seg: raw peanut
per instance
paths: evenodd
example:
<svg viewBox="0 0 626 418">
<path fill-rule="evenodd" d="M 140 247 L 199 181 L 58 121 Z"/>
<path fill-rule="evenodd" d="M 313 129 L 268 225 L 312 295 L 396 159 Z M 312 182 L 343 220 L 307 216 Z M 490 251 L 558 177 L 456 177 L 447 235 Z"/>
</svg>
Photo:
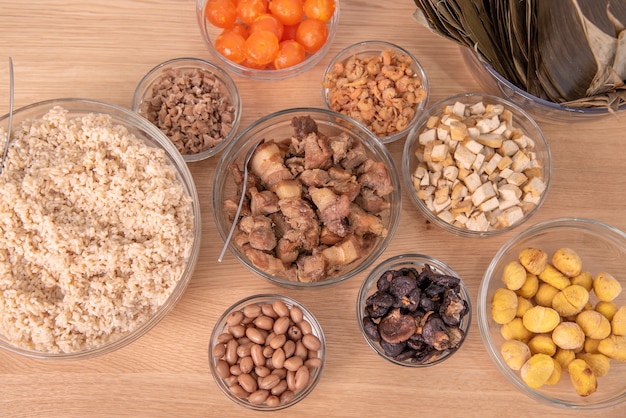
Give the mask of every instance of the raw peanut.
<svg viewBox="0 0 626 418">
<path fill-rule="evenodd" d="M 593 286 L 593 277 L 589 271 L 583 271 L 578 275 L 574 277 L 571 278 L 571 284 L 574 284 L 582 286 L 589 292 L 592 290 Z"/>
<path fill-rule="evenodd" d="M 271 372 L 269 368 L 265 366 L 256 366 L 254 370 L 257 376 L 260 378 L 267 376 L 271 374 Z"/>
<path fill-rule="evenodd" d="M 294 370 L 288 370 L 287 373 L 286 378 L 287 386 L 288 390 L 295 392 L 296 392 L 295 383 L 295 377 L 296 371 Z"/>
<path fill-rule="evenodd" d="M 610 359 L 606 356 L 602 354 L 598 353 L 579 353 L 576 357 L 581 359 L 585 361 L 589 366 L 596 377 L 601 377 L 606 376 L 610 369 Z"/>
<path fill-rule="evenodd" d="M 242 311 L 245 317 L 254 319 L 258 317 L 262 312 L 261 307 L 257 304 L 252 303 L 245 306 Z"/>
<path fill-rule="evenodd" d="M 538 276 L 540 280 L 553 286 L 560 290 L 562 290 L 571 285 L 570 279 L 552 265 L 547 263 L 544 269 Z"/>
<path fill-rule="evenodd" d="M 545 268 L 548 262 L 548 254 L 544 251 L 539 249 L 533 248 L 526 248 L 519 251 L 518 258 L 521 264 L 525 267 L 528 272 L 535 275 L 539 275 Z"/>
<path fill-rule="evenodd" d="M 517 312 L 517 295 L 512 290 L 504 288 L 497 288 L 492 297 L 491 309 L 492 319 L 499 324 L 505 324 L 514 319 Z"/>
<path fill-rule="evenodd" d="M 246 333 L 245 335 L 253 342 L 257 344 L 264 344 L 265 342 L 265 337 L 266 337 L 259 329 L 251 327 L 247 327 L 249 328 L 246 328 Z"/>
<path fill-rule="evenodd" d="M 297 324 L 299 324 L 303 319 L 303 314 L 302 310 L 298 307 L 296 306 L 292 306 L 290 310 L 290 316 L 293 322 Z"/>
<path fill-rule="evenodd" d="M 230 365 L 236 364 L 236 363 L 238 359 L 237 353 L 238 343 L 236 340 L 229 340 L 226 345 L 226 349 L 224 357 L 224 360 Z"/>
<path fill-rule="evenodd" d="M 249 394 L 246 390 L 241 387 L 242 386 L 237 383 L 230 385 L 229 388 L 230 392 L 234 395 L 238 397 L 243 398 L 247 397 Z"/>
<path fill-rule="evenodd" d="M 264 315 L 269 317 L 275 320 L 278 316 L 274 310 L 273 305 L 268 303 L 265 303 L 261 305 L 261 311 Z"/>
<path fill-rule="evenodd" d="M 226 361 L 222 360 L 218 360 L 216 364 L 216 371 L 219 377 L 223 379 L 227 378 L 230 374 L 230 367 L 228 363 Z"/>
<path fill-rule="evenodd" d="M 516 317 L 511 321 L 503 325 L 500 330 L 502 335 L 505 340 L 517 340 L 527 343 L 534 334 L 524 326 L 522 318 Z"/>
<path fill-rule="evenodd" d="M 306 348 L 303 344 L 301 340 L 296 341 L 296 349 L 295 347 L 294 357 L 300 357 L 303 361 L 307 358 L 308 352 Z"/>
<path fill-rule="evenodd" d="M 558 292 L 559 294 L 559 290 L 553 286 L 546 283 L 540 283 L 534 298 L 536 303 L 541 306 L 548 307 L 552 307 L 552 303 L 553 299 Z"/>
<path fill-rule="evenodd" d="M 283 346 L 283 351 L 285 352 L 285 356 L 288 358 L 293 356 L 295 352 L 296 343 L 292 340 L 287 340 Z"/>
<path fill-rule="evenodd" d="M 225 344 L 222 344 L 220 343 L 215 345 L 212 351 L 212 355 L 213 357 L 218 359 L 223 357 L 226 351 L 226 347 Z"/>
<path fill-rule="evenodd" d="M 582 268 L 582 262 L 581 258 L 577 252 L 570 248 L 563 247 L 558 249 L 553 253 L 551 261 L 554 266 L 555 267 L 566 276 L 571 278 L 580 275 Z"/>
<path fill-rule="evenodd" d="M 280 334 L 282 335 L 275 335 L 270 341 L 269 339 L 269 344 L 272 348 L 277 349 L 283 347 L 287 340 L 287 338 L 285 334 Z"/>
<path fill-rule="evenodd" d="M 252 393 L 258 389 L 256 388 L 258 388 L 256 379 L 254 378 L 249 374 L 242 374 L 238 376 L 238 382 L 241 387 L 248 393 Z"/>
<path fill-rule="evenodd" d="M 244 316 L 243 312 L 239 311 L 234 311 L 229 314 L 227 320 L 227 324 L 229 327 L 237 325 L 242 321 Z"/>
<path fill-rule="evenodd" d="M 241 337 L 245 336 L 246 329 L 244 325 L 238 324 L 239 325 L 231 326 L 229 327 L 229 331 L 235 339 L 241 338 Z"/>
<path fill-rule="evenodd" d="M 619 361 L 626 362 L 626 336 L 612 335 L 602 340 L 601 340 L 598 346 L 598 351 L 608 357 Z"/>
<path fill-rule="evenodd" d="M 217 337 L 217 341 L 221 343 L 226 343 L 230 340 L 234 338 L 234 336 L 229 332 L 224 332 Z"/>
<path fill-rule="evenodd" d="M 266 398 L 265 403 L 268 407 L 276 407 L 280 405 L 280 401 L 279 397 L 274 395 L 271 395 Z"/>
<path fill-rule="evenodd" d="M 501 349 L 501 354 L 504 360 L 507 364 L 512 370 L 520 370 L 521 368 L 531 356 L 531 352 L 528 346 L 524 343 L 520 341 L 516 340 L 508 340 L 503 343 Z"/>
<path fill-rule="evenodd" d="M 551 336 L 547 334 L 538 334 L 531 338 L 529 342 L 528 341 L 528 346 L 532 354 L 542 353 L 547 355 L 552 356 L 556 353 L 557 347 L 553 340 Z"/>
<path fill-rule="evenodd" d="M 559 348 L 576 350 L 582 347 L 585 341 L 585 336 L 583 330 L 574 322 L 562 322 L 555 327 L 552 333 L 552 339 Z"/>
<path fill-rule="evenodd" d="M 287 331 L 290 325 L 290 320 L 289 316 L 280 316 L 274 323 L 273 329 L 274 333 L 278 335 L 285 334 Z"/>
<path fill-rule="evenodd" d="M 611 327 L 611 331 L 614 335 L 621 336 L 626 335 L 626 306 L 621 306 L 615 313 L 612 318 L 610 323 Z"/>
<path fill-rule="evenodd" d="M 590 367 L 583 359 L 576 359 L 569 363 L 568 368 L 569 375 L 574 387 L 579 395 L 585 397 L 590 395 L 597 390 L 597 379 Z"/>
<path fill-rule="evenodd" d="M 259 389 L 252 393 L 248 396 L 248 400 L 251 404 L 255 405 L 259 405 L 265 402 L 269 395 L 269 391 L 267 390 Z"/>
<path fill-rule="evenodd" d="M 594 339 L 604 339 L 610 335 L 612 327 L 608 319 L 598 312 L 594 310 L 584 310 L 576 316 L 576 322 L 582 329 L 586 337 Z"/>
<path fill-rule="evenodd" d="M 310 378 L 310 373 L 308 367 L 303 365 L 298 368 L 295 374 L 295 391 L 297 392 L 301 390 L 309 384 Z"/>
<path fill-rule="evenodd" d="M 290 312 L 289 308 L 284 302 L 280 300 L 277 300 L 273 302 L 272 306 L 274 310 L 279 317 L 288 316 L 289 316 Z"/>
<path fill-rule="evenodd" d="M 526 278 L 524 283 L 521 288 L 519 288 L 516 292 L 518 295 L 527 299 L 534 297 L 537 292 L 539 285 L 539 281 L 537 276 L 531 273 L 526 272 Z"/>
<path fill-rule="evenodd" d="M 297 356 L 294 356 L 287 359 L 284 362 L 283 367 L 289 371 L 296 371 L 303 364 L 303 360 L 302 358 Z"/>
<path fill-rule="evenodd" d="M 299 323 L 298 324 L 298 325 L 300 328 L 302 335 L 305 335 L 312 334 L 313 330 L 311 325 L 308 321 L 304 320 Z"/>
<path fill-rule="evenodd" d="M 259 389 L 271 390 L 273 388 L 278 385 L 281 380 L 280 376 L 268 374 L 270 375 L 264 376 L 266 377 L 259 378 L 258 385 Z"/>
<path fill-rule="evenodd" d="M 272 330 L 274 324 L 274 320 L 268 316 L 262 315 L 256 318 L 255 318 L 253 322 L 255 325 L 257 327 L 264 330 Z"/>
<path fill-rule="evenodd" d="M 549 355 L 539 353 L 532 356 L 530 358 L 521 368 L 521 377 L 528 386 L 536 389 L 544 385 L 553 374 L 555 367 L 555 362 Z"/>
<path fill-rule="evenodd" d="M 523 317 L 523 324 L 526 329 L 533 333 L 546 333 L 551 331 L 560 323 L 560 315 L 553 309 L 541 306 L 534 306 L 525 313 Z"/>
<path fill-rule="evenodd" d="M 266 358 L 263 354 L 263 349 L 261 345 L 257 344 L 253 344 L 251 347 L 251 356 L 255 365 L 258 366 L 264 365 L 265 363 Z"/>
<path fill-rule="evenodd" d="M 286 360 L 286 357 L 284 352 L 282 348 L 277 348 L 274 352 L 271 358 L 271 363 L 273 368 L 282 368 Z"/>
<path fill-rule="evenodd" d="M 272 395 L 280 396 L 286 389 L 287 391 L 287 383 L 285 379 L 281 378 L 280 377 L 279 382 L 279 383 L 272 387 L 270 390 Z"/>
<path fill-rule="evenodd" d="M 240 342 L 240 344 L 237 349 L 237 354 L 239 358 L 241 358 L 246 357 L 251 355 L 251 348 L 254 343 L 251 342 L 243 343 Z"/>
<path fill-rule="evenodd" d="M 281 405 L 286 404 L 290 402 L 295 398 L 295 394 L 293 390 L 286 390 L 279 396 Z"/>
<path fill-rule="evenodd" d="M 318 369 L 322 366 L 322 362 L 321 358 L 310 358 L 306 360 L 304 364 L 311 370 Z"/>
<path fill-rule="evenodd" d="M 581 312 L 589 300 L 589 292 L 584 287 L 577 285 L 570 285 L 565 288 L 555 295 L 552 301 L 552 308 L 558 312 L 561 316 L 566 317 L 573 316 Z"/>
<path fill-rule="evenodd" d="M 620 294 L 622 289 L 621 285 L 617 279 L 610 274 L 606 272 L 599 272 L 595 277 L 593 281 L 593 289 L 595 294 L 599 300 L 604 301 L 612 301 Z"/>
<path fill-rule="evenodd" d="M 524 284 L 526 280 L 527 273 L 524 267 L 517 261 L 513 260 L 508 263 L 504 268 L 502 277 L 502 281 L 508 289 L 515 291 L 521 288 Z"/>
<path fill-rule="evenodd" d="M 315 351 L 316 352 L 321 349 L 321 343 L 320 341 L 315 335 L 311 334 L 307 334 L 302 337 L 302 342 L 305 347 L 309 350 Z"/>
<path fill-rule="evenodd" d="M 239 364 L 240 369 L 242 373 L 249 373 L 253 371 L 254 369 L 254 363 L 251 357 L 247 356 L 248 357 L 241 358 Z"/>
<path fill-rule="evenodd" d="M 237 376 L 241 375 L 242 373 L 241 369 L 239 364 L 231 365 L 229 370 L 232 375 Z"/>
</svg>

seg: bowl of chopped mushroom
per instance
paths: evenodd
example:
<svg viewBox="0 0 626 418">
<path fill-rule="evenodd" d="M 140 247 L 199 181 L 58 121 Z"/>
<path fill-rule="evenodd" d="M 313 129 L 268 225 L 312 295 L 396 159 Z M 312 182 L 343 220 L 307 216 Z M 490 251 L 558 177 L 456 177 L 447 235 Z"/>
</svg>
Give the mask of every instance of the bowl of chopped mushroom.
<svg viewBox="0 0 626 418">
<path fill-rule="evenodd" d="M 389 152 L 371 133 L 348 117 L 325 109 L 293 108 L 270 114 L 256 121 L 238 135 L 224 153 L 216 168 L 213 189 L 213 210 L 217 229 L 235 257 L 257 274 L 279 285 L 298 288 L 312 287 L 340 282 L 366 269 L 384 251 L 396 231 L 401 205 L 400 180 Z"/>
<path fill-rule="evenodd" d="M 415 57 L 405 49 L 389 42 L 372 40 L 360 42 L 350 46 L 339 52 L 329 64 L 323 75 L 322 95 L 326 108 L 347 115 L 362 124 L 384 143 L 388 143 L 404 138 L 410 130 L 417 122 L 428 101 L 429 89 L 427 76 L 423 68 Z"/>
<path fill-rule="evenodd" d="M 509 101 L 490 95 L 469 93 L 457 95 L 441 100 L 425 111 L 409 134 L 405 143 L 402 164 L 402 176 L 411 200 L 428 221 L 451 233 L 466 237 L 488 237 L 508 231 L 519 226 L 535 214 L 546 198 L 551 180 L 551 152 L 540 127 L 525 111 Z"/>
<path fill-rule="evenodd" d="M 162 131 L 176 147 L 186 162 L 196 162 L 220 153 L 236 135 L 240 120 L 242 106 L 237 87 L 231 77 L 219 67 L 205 60 L 194 58 L 175 58 L 159 64 L 152 69 L 141 79 L 134 93 L 132 110 L 144 117 Z"/>
<path fill-rule="evenodd" d="M 426 255 L 416 254 L 402 254 L 390 258 L 377 265 L 370 273 L 362 284 L 357 297 L 357 321 L 363 337 L 367 343 L 378 355 L 394 364 L 410 367 L 422 367 L 435 365 L 451 357 L 461 346 L 465 339 L 471 323 L 471 298 L 463 281 L 452 268 L 441 261 Z"/>
</svg>

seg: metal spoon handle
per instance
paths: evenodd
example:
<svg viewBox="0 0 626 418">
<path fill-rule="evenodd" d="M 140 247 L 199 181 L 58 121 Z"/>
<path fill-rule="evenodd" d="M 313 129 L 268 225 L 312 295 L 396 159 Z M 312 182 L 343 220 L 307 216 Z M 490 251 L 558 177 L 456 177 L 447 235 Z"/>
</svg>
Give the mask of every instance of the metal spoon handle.
<svg viewBox="0 0 626 418">
<path fill-rule="evenodd" d="M 11 57 L 9 57 L 10 84 L 9 101 L 9 112 L 7 133 L 6 140 L 4 146 L 0 168 L 0 173 L 2 173 L 7 155 L 11 136 L 12 120 L 13 114 L 14 92 L 14 79 L 13 62 Z"/>
<path fill-rule="evenodd" d="M 242 189 L 240 198 L 237 210 L 234 217 L 229 233 L 226 239 L 223 247 L 219 257 L 218 258 L 218 262 L 222 261 L 226 251 L 234 233 L 245 197 L 247 185 L 248 169 L 248 165 L 251 158 L 254 152 L 259 144 L 257 143 L 249 150 L 245 158 L 244 163 L 244 167 Z"/>
</svg>

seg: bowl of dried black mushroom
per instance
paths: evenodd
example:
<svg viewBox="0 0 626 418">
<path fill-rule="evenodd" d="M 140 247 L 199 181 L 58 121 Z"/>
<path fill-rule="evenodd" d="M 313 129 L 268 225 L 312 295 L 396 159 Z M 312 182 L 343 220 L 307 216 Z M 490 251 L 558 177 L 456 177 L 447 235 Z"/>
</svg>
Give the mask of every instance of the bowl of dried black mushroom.
<svg viewBox="0 0 626 418">
<path fill-rule="evenodd" d="M 186 162 L 200 161 L 213 156 L 222 151 L 235 136 L 240 122 L 242 106 L 238 90 L 233 80 L 224 70 L 212 63 L 201 59 L 184 57 L 172 59 L 159 64 L 150 70 L 138 83 L 133 98 L 132 109 L 159 128 L 170 140 L 181 154 Z"/>
<path fill-rule="evenodd" d="M 378 355 L 394 364 L 411 367 L 422 367 L 435 365 L 449 358 L 460 348 L 466 337 L 471 323 L 471 298 L 463 281 L 454 270 L 443 262 L 426 255 L 416 254 L 402 254 L 390 258 L 377 265 L 364 280 L 357 297 L 357 321 L 363 337 L 367 343 Z"/>
<path fill-rule="evenodd" d="M 386 248 L 396 229 L 401 205 L 400 180 L 389 151 L 366 129 L 346 116 L 325 109 L 305 108 L 292 108 L 270 114 L 258 120 L 242 131 L 225 151 L 216 168 L 213 189 L 213 209 L 217 230 L 237 259 L 257 274 L 279 285 L 302 288 L 336 283 L 358 274 L 372 264 Z"/>
</svg>

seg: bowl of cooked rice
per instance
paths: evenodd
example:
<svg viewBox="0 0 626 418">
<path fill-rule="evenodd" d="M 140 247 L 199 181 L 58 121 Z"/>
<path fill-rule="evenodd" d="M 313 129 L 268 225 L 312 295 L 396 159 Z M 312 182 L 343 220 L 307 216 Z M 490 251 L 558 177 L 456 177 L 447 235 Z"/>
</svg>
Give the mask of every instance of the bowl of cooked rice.
<svg viewBox="0 0 626 418">
<path fill-rule="evenodd" d="M 82 359 L 112 352 L 131 343 L 157 325 L 172 309 L 182 296 L 195 268 L 200 245 L 201 225 L 199 200 L 193 179 L 182 156 L 164 134 L 148 121 L 129 110 L 115 105 L 86 99 L 56 99 L 33 104 L 14 111 L 7 156 L 0 177 L 0 348 L 32 358 L 59 359 Z M 7 136 L 9 116 L 0 117 L 0 145 L 4 146 Z"/>
</svg>

